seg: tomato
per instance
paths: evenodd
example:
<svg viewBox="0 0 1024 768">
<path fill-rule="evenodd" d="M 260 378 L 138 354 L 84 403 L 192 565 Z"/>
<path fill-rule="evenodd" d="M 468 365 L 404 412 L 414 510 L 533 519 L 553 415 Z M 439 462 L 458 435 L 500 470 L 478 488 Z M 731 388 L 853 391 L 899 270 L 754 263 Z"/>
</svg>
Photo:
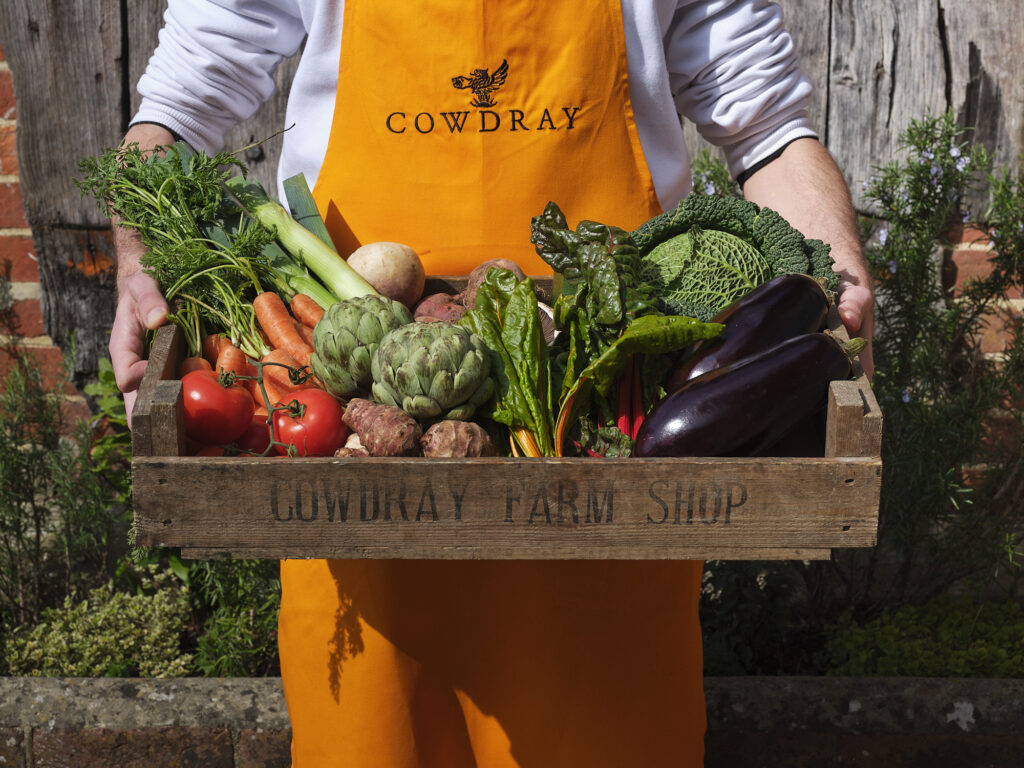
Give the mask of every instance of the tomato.
<svg viewBox="0 0 1024 768">
<path fill-rule="evenodd" d="M 250 424 L 256 404 L 245 388 L 237 383 L 225 387 L 213 371 L 197 370 L 188 373 L 181 379 L 184 397 L 185 429 L 187 437 L 203 445 L 224 445 L 232 442 L 241 436 Z"/>
<path fill-rule="evenodd" d="M 262 455 L 269 445 L 271 439 L 265 410 L 260 413 L 254 413 L 249 426 L 246 430 L 235 442 L 236 447 L 244 454 L 248 453 Z"/>
<path fill-rule="evenodd" d="M 294 446 L 295 454 L 301 456 L 332 456 L 346 442 L 348 430 L 342 418 L 344 410 L 340 403 L 330 394 L 323 390 L 314 388 L 306 388 L 290 393 L 278 405 L 288 406 L 293 402 L 298 404 L 274 412 L 274 430 L 275 440 L 285 445 L 275 446 L 279 453 L 285 454 L 289 452 L 289 446 Z"/>
</svg>

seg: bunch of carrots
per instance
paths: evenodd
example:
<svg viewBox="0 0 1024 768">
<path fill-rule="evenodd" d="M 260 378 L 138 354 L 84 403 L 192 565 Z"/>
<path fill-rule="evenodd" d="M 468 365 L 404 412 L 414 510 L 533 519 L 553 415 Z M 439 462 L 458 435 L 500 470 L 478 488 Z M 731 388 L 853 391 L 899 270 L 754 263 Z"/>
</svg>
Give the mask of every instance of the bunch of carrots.
<svg viewBox="0 0 1024 768">
<path fill-rule="evenodd" d="M 242 350 L 224 334 L 210 333 L 202 340 L 202 356 L 187 357 L 180 363 L 177 373 L 179 379 L 192 370 L 211 370 L 218 373 L 234 374 L 249 390 L 256 404 L 256 414 L 267 417 L 267 406 L 260 388 L 260 378 L 270 404 L 285 400 L 288 394 L 299 389 L 323 386 L 308 373 L 310 360 L 313 350 L 313 330 L 325 310 L 307 294 L 296 293 L 288 305 L 272 290 L 257 295 L 252 302 L 261 337 L 269 351 L 260 358 L 262 377 L 258 376 L 258 369 Z"/>
</svg>

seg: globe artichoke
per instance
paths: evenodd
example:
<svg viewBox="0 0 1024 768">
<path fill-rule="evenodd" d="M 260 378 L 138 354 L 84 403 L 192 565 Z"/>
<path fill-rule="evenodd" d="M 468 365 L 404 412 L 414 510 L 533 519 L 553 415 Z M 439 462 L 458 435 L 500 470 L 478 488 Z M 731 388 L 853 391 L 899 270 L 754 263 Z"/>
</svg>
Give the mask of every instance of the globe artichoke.
<svg viewBox="0 0 1024 768">
<path fill-rule="evenodd" d="M 314 329 L 313 340 L 314 351 L 310 360 L 311 371 L 331 394 L 344 398 L 369 392 L 371 384 L 371 356 L 383 337 L 390 331 L 413 321 L 410 311 L 399 302 L 377 295 L 367 295 L 339 301 L 328 308 Z"/>
<path fill-rule="evenodd" d="M 489 400 L 494 391 L 494 383 L 490 375 L 490 357 L 481 338 L 462 327 L 448 322 L 414 322 L 389 332 L 382 340 L 371 358 L 372 394 L 378 402 L 398 406 L 414 417 L 424 419 L 438 417 L 464 420 L 470 418 L 477 408 Z"/>
</svg>

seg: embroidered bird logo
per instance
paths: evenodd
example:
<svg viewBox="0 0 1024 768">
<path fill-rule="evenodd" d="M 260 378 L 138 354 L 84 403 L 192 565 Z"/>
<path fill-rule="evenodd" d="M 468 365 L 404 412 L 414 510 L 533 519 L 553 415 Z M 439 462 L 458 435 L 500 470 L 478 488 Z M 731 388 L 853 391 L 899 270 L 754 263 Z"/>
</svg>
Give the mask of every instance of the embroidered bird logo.
<svg viewBox="0 0 1024 768">
<path fill-rule="evenodd" d="M 508 72 L 508 63 L 506 59 L 501 64 L 493 73 L 489 73 L 487 69 L 483 68 L 474 69 L 470 75 L 453 77 L 451 82 L 456 89 L 470 89 L 475 97 L 470 105 L 478 108 L 493 107 L 496 103 L 490 94 L 501 87 L 505 82 Z"/>
</svg>

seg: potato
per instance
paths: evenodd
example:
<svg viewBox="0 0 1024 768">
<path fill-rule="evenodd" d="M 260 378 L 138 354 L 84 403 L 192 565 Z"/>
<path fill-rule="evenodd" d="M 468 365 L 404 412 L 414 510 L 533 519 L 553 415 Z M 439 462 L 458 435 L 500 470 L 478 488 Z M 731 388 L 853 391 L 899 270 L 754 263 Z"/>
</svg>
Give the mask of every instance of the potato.
<svg viewBox="0 0 1024 768">
<path fill-rule="evenodd" d="M 466 311 L 466 306 L 460 302 L 458 296 L 445 293 L 438 293 L 426 296 L 416 304 L 413 314 L 415 320 L 420 321 L 438 320 L 452 322 L 458 321 Z"/>
<path fill-rule="evenodd" d="M 356 249 L 347 259 L 348 265 L 370 283 L 380 294 L 397 301 L 410 308 L 421 298 L 425 284 L 425 271 L 422 263 L 415 251 L 407 245 L 384 241 L 379 241 L 366 244 Z"/>
<path fill-rule="evenodd" d="M 525 274 L 515 262 L 503 259 L 492 259 L 479 264 L 468 276 L 466 287 L 460 296 L 463 304 L 468 308 L 475 308 L 476 291 L 485 278 L 488 270 L 492 267 L 499 267 L 512 271 L 520 281 L 525 278 Z"/>
</svg>

